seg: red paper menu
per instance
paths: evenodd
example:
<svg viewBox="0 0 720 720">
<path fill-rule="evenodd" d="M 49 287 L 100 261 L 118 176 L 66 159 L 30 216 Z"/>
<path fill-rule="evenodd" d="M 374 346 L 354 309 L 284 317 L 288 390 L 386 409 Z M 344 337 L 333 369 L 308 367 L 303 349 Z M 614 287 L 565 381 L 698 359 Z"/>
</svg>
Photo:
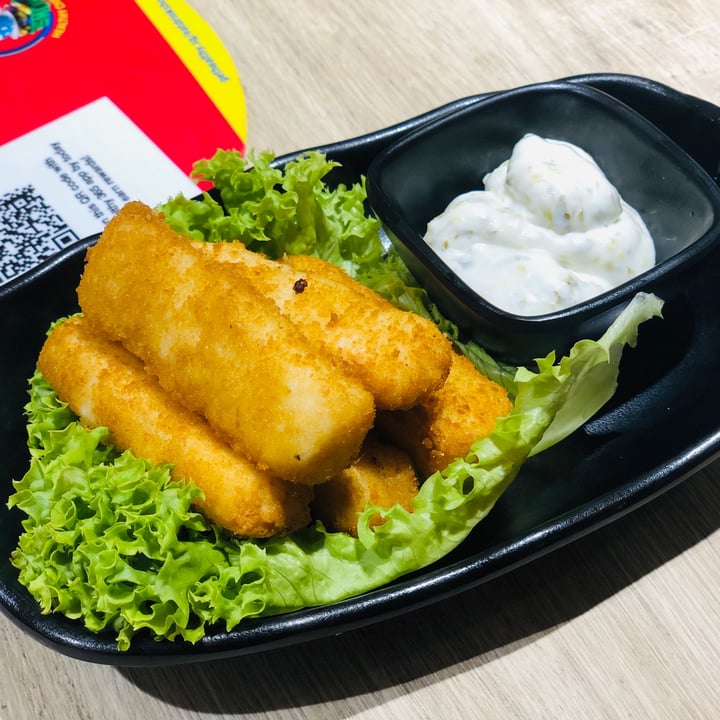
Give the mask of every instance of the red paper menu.
<svg viewBox="0 0 720 720">
<path fill-rule="evenodd" d="M 229 56 L 214 33 L 190 7 L 180 0 L 118 0 L 109 3 L 86 0 L 0 0 L 0 286 L 37 265 L 78 239 L 99 231 L 125 201 L 136 198 L 153 205 L 175 194 L 196 195 L 197 188 L 188 178 L 194 161 L 212 155 L 217 148 L 245 149 L 246 119 L 244 98 L 238 75 Z"/>
</svg>

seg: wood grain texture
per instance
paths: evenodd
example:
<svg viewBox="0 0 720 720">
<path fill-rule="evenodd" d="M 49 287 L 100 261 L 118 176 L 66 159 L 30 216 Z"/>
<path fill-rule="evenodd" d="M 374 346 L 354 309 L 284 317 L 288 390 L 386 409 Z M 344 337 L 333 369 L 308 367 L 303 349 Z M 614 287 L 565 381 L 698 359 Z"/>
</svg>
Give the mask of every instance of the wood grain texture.
<svg viewBox="0 0 720 720">
<path fill-rule="evenodd" d="M 139 720 L 234 718 L 306 719 L 497 718 L 712 718 L 720 716 L 720 602 L 720 464 L 714 463 L 689 480 L 626 517 L 534 563 L 480 587 L 401 618 L 295 648 L 200 665 L 142 670 L 90 665 L 63 656 L 43 646 L 0 617 L 0 720 L 128 718 Z M 588 72 L 624 72 L 646 76 L 720 104 L 720 4 L 703 1 L 552 0 L 510 3 L 459 0 L 443 3 L 420 0 L 341 2 L 334 0 L 193 0 L 193 4 L 214 27 L 235 60 L 247 98 L 250 146 L 285 152 L 356 136 L 392 124 L 465 95 Z"/>
</svg>

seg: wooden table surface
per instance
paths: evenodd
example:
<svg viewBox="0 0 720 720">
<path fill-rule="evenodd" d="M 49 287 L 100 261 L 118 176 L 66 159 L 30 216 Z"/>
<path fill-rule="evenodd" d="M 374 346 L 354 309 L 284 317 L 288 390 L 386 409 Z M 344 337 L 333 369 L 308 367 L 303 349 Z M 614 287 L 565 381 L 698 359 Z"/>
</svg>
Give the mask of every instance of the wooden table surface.
<svg viewBox="0 0 720 720">
<path fill-rule="evenodd" d="M 115 668 L 72 660 L 41 645 L 0 616 L 0 719 L 71 719 L 308 718 L 720 718 L 720 464 L 715 463 L 644 507 L 566 547 L 483 586 L 427 608 L 359 630 L 293 648 L 203 664 L 152 669 Z M 382 128 L 462 96 L 588 72 L 620 72 L 646 76 L 720 104 L 720 4 L 706 0 L 552 0 L 507 3 L 478 0 L 359 0 L 353 3 L 330 0 L 194 0 L 193 4 L 216 30 L 237 64 L 248 104 L 249 146 L 285 152 L 344 139 Z"/>
</svg>

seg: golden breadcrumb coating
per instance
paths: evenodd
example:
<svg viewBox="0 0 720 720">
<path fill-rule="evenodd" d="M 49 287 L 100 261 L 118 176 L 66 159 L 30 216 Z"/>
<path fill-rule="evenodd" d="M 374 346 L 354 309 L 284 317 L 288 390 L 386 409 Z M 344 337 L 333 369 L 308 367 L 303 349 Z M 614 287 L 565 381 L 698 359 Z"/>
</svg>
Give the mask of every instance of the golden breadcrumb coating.
<svg viewBox="0 0 720 720">
<path fill-rule="evenodd" d="M 204 416 L 219 435 L 239 454 L 275 475 L 292 481 L 313 484 L 334 476 L 355 457 L 374 418 L 374 398 L 357 379 L 342 372 L 280 312 L 273 301 L 261 295 L 229 265 L 215 261 L 169 227 L 161 215 L 139 202 L 130 202 L 110 221 L 96 246 L 90 249 L 78 292 L 81 307 L 93 331 L 118 341 L 144 362 L 146 369 L 187 408 Z"/>
<path fill-rule="evenodd" d="M 507 415 L 512 406 L 506 390 L 480 373 L 471 361 L 462 355 L 456 352 L 450 372 L 443 386 L 419 405 L 408 411 L 379 413 L 375 424 L 389 440 L 409 453 L 419 473 L 425 478 L 434 472 L 444 468 L 457 458 L 466 456 L 474 441 L 492 432 L 497 418 Z"/>
<path fill-rule="evenodd" d="M 240 276 L 273 301 L 284 315 L 295 324 L 309 341 L 323 348 L 325 352 L 358 378 L 373 395 L 378 409 L 408 409 L 440 387 L 448 373 L 452 359 L 452 347 L 434 323 L 413 313 L 401 310 L 352 278 L 342 269 L 324 260 L 308 256 L 287 256 L 281 261 L 274 261 L 246 249 L 241 242 L 227 243 L 197 243 L 201 250 L 219 261 L 233 264 Z"/>
<path fill-rule="evenodd" d="M 321 520 L 327 529 L 333 532 L 345 532 L 357 537 L 357 525 L 358 515 L 369 503 L 385 509 L 398 504 L 411 511 L 412 501 L 418 491 L 418 481 L 409 456 L 399 449 L 368 437 L 357 460 L 331 480 L 315 487 L 315 496 L 312 506 L 312 518 Z M 383 517 L 376 515 L 370 519 L 370 526 L 384 523 Z"/>
<path fill-rule="evenodd" d="M 114 445 L 121 450 L 130 448 L 134 454 L 157 464 L 168 462 L 173 464 L 172 477 L 178 480 L 191 480 L 204 492 L 204 499 L 197 501 L 198 508 L 210 519 L 233 533 L 243 536 L 264 537 L 289 532 L 307 525 L 310 521 L 309 506 L 313 488 L 281 480 L 261 471 L 235 453 L 217 438 L 205 420 L 183 408 L 143 368 L 140 362 L 120 345 L 92 333 L 82 317 L 73 317 L 55 327 L 42 349 L 38 363 L 40 370 L 62 400 L 66 402 L 87 427 L 108 427 Z"/>
</svg>

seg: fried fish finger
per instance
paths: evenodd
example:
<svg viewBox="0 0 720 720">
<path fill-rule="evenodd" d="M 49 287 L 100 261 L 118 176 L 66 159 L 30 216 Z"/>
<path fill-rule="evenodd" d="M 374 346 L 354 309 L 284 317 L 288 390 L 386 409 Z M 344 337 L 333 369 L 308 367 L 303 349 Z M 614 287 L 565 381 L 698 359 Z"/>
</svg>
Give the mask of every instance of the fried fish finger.
<svg viewBox="0 0 720 720">
<path fill-rule="evenodd" d="M 157 464 L 168 462 L 173 464 L 172 475 L 176 480 L 190 479 L 204 492 L 204 498 L 197 501 L 198 509 L 219 525 L 240 536 L 264 537 L 292 531 L 308 524 L 312 488 L 281 480 L 261 471 L 235 453 L 217 438 L 204 420 L 181 406 L 145 371 L 138 360 L 118 344 L 95 335 L 81 317 L 73 317 L 55 327 L 42 349 L 37 363 L 41 371 L 63 401 L 67 402 L 85 425 L 91 427 L 103 426 L 109 429 L 114 444 L 119 450 L 131 449 L 134 454 Z"/>
<path fill-rule="evenodd" d="M 422 403 L 408 411 L 378 413 L 376 426 L 387 438 L 410 454 L 418 471 L 424 478 L 444 468 L 454 460 L 467 455 L 474 441 L 489 434 L 493 429 L 497 418 L 504 416 L 511 410 L 512 404 L 505 389 L 480 373 L 471 361 L 463 355 L 456 353 L 448 376 L 443 386 Z"/>
<path fill-rule="evenodd" d="M 96 246 L 90 249 L 78 292 L 79 303 L 93 330 L 121 343 L 144 362 L 147 371 L 158 378 L 161 385 L 189 409 L 202 415 L 231 447 L 263 469 L 285 479 L 312 484 L 327 480 L 345 467 L 357 453 L 374 418 L 375 406 L 372 396 L 357 379 L 343 373 L 299 332 L 296 326 L 281 314 L 273 302 L 259 293 L 227 264 L 215 262 L 168 226 L 162 216 L 141 203 L 131 201 L 110 221 Z"/>
<path fill-rule="evenodd" d="M 333 532 L 345 532 L 357 537 L 358 514 L 369 504 L 385 509 L 398 504 L 410 511 L 412 507 L 412 501 L 418 491 L 418 481 L 409 456 L 399 449 L 370 436 L 366 441 L 359 457 L 354 463 L 329 481 L 316 487 L 312 508 L 313 518 L 321 520 L 327 529 Z M 370 518 L 370 526 L 384 523 L 382 515 L 377 514 Z"/>
<path fill-rule="evenodd" d="M 241 242 L 228 243 L 197 243 L 201 250 L 219 261 L 234 264 L 239 275 L 274 302 L 283 314 L 295 324 L 309 341 L 321 347 L 361 381 L 373 395 L 378 409 L 409 409 L 442 385 L 453 358 L 451 345 L 434 323 L 413 313 L 401 310 L 352 278 L 342 269 L 324 260 L 308 256 L 287 256 L 281 261 L 274 261 L 246 249 Z"/>
</svg>

